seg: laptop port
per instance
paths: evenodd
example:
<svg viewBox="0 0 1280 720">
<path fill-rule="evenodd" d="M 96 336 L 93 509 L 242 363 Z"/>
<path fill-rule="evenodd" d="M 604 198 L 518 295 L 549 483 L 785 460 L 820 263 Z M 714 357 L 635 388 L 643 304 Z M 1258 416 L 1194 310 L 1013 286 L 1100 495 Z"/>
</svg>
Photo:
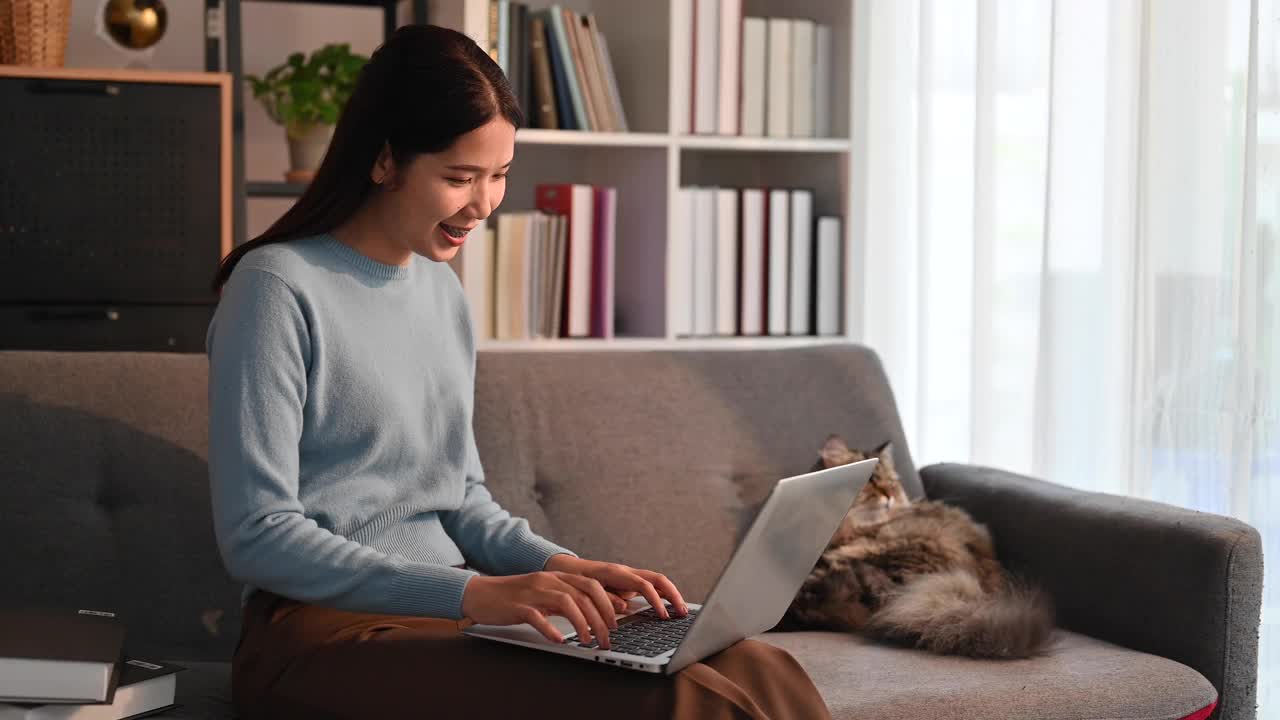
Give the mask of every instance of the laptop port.
<svg viewBox="0 0 1280 720">
<path fill-rule="evenodd" d="M 620 661 L 620 665 L 627 667 L 632 667 L 632 663 L 625 661 Z"/>
</svg>

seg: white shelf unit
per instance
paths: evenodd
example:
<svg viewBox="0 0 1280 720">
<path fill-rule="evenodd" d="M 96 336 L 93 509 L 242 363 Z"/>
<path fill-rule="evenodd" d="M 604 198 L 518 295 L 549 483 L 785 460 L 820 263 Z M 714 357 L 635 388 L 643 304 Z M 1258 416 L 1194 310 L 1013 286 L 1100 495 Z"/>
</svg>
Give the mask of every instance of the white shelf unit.
<svg viewBox="0 0 1280 720">
<path fill-rule="evenodd" d="M 693 71 L 675 65 L 677 50 L 671 41 L 691 0 L 563 0 L 528 0 L 530 10 L 559 6 L 595 15 L 608 43 L 631 133 L 610 133 L 525 128 L 517 132 L 517 149 L 506 196 L 498 213 L 533 209 L 535 186 L 544 183 L 580 183 L 618 188 L 615 276 L 615 339 L 480 340 L 479 348 L 490 350 L 764 348 L 835 344 L 858 338 L 860 332 L 862 268 L 856 221 L 859 143 L 854 108 L 857 39 L 859 0 L 743 0 L 743 16 L 805 18 L 832 27 L 831 102 L 831 138 L 784 138 L 680 134 L 671 131 L 678 113 L 689 113 L 688 99 L 679 97 L 680 74 Z M 676 259 L 668 254 L 668 238 L 682 230 L 672 212 L 679 188 L 690 185 L 733 187 L 805 188 L 813 191 L 813 214 L 840 216 L 842 236 L 842 289 L 841 332 L 836 336 L 677 337 L 673 331 L 673 292 L 666 279 L 673 277 Z M 488 35 L 489 0 L 432 0 L 430 21 L 459 29 L 486 47 Z M 458 264 L 466 285 L 466 245 Z"/>
</svg>

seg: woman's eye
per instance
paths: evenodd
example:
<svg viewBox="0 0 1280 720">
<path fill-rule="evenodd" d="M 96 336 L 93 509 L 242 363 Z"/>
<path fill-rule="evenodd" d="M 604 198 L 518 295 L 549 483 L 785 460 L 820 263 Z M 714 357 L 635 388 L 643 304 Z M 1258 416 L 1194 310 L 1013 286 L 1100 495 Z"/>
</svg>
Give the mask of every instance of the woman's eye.
<svg viewBox="0 0 1280 720">
<path fill-rule="evenodd" d="M 451 177 L 446 178 L 449 183 L 456 185 L 464 185 L 470 183 L 470 178 L 456 178 Z"/>
<path fill-rule="evenodd" d="M 494 175 L 494 179 L 500 180 L 508 178 L 507 177 L 507 173 L 500 173 L 502 174 L 498 174 Z"/>
</svg>

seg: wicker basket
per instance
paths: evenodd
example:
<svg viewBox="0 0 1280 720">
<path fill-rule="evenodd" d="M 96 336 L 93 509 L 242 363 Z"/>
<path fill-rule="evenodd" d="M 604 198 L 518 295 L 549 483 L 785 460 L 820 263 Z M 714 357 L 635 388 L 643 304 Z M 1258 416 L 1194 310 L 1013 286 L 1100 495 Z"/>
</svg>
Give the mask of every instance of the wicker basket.
<svg viewBox="0 0 1280 720">
<path fill-rule="evenodd" d="M 71 0 L 0 0 L 0 64 L 47 67 L 63 67 L 70 23 Z"/>
</svg>

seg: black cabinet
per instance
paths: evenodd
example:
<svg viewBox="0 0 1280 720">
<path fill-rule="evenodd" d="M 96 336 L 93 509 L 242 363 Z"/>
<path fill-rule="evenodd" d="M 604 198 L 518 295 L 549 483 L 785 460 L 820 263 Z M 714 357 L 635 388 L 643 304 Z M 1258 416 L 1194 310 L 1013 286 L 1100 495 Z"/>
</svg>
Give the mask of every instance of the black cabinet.
<svg viewBox="0 0 1280 720">
<path fill-rule="evenodd" d="M 164 350 L 199 351 L 216 296 L 209 285 L 220 259 L 230 246 L 229 78 L 223 73 L 172 74 L 0 67 L 0 250 L 0 349 Z"/>
</svg>

